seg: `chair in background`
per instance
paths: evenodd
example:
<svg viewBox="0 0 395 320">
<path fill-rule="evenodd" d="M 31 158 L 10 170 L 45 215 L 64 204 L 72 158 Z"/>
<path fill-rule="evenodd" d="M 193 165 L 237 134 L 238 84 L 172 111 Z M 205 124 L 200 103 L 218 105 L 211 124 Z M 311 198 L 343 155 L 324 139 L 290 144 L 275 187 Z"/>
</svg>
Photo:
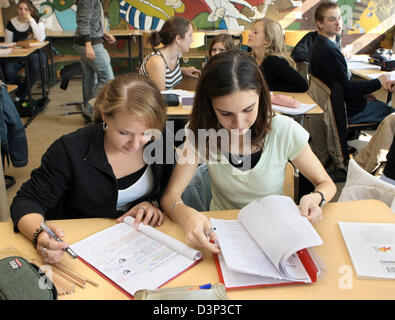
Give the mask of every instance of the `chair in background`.
<svg viewBox="0 0 395 320">
<path fill-rule="evenodd" d="M 9 210 L 6 191 L 6 187 L 5 183 L 3 167 L 1 159 L 2 159 L 1 150 L 0 148 L 0 222 L 8 220 L 10 215 Z"/>
<path fill-rule="evenodd" d="M 310 63 L 302 61 L 304 62 L 296 62 L 296 68 L 299 73 L 304 77 L 307 82 L 309 81 L 309 74 L 308 72 L 309 64 Z"/>
<path fill-rule="evenodd" d="M 339 197 L 338 201 L 350 201 L 372 199 L 376 199 L 381 201 L 388 205 L 395 214 L 395 186 L 376 177 L 361 168 L 354 159 L 350 159 L 348 167 L 347 177 L 345 185 Z"/>
<path fill-rule="evenodd" d="M 286 46 L 293 47 L 295 47 L 298 42 L 309 32 L 311 31 L 307 30 L 285 30 L 284 37 L 284 39 Z"/>
<path fill-rule="evenodd" d="M 211 191 L 211 186 L 210 176 L 208 170 L 207 165 L 203 164 L 198 167 L 191 181 L 183 193 L 182 198 L 185 204 L 193 208 L 198 211 L 209 211 L 212 196 Z M 284 190 L 284 195 L 285 195 L 291 198 L 295 201 L 298 199 L 298 176 L 294 174 L 296 171 L 293 166 L 289 161 L 285 169 Z"/>
<path fill-rule="evenodd" d="M 60 70 L 60 75 L 61 79 L 60 88 L 63 90 L 67 90 L 67 89 L 69 82 L 73 77 L 78 76 L 82 76 L 82 69 L 81 65 L 78 61 L 77 63 L 72 63 L 65 66 Z M 64 112 L 64 115 L 81 114 L 83 114 L 82 107 L 83 109 L 83 103 L 82 101 L 80 102 L 73 102 L 65 103 L 61 105 L 62 107 L 73 106 L 77 106 L 77 107 L 82 110 L 76 111 L 72 111 Z"/>
<path fill-rule="evenodd" d="M 308 93 L 311 98 L 323 109 L 322 122 L 317 124 L 317 129 L 310 128 L 312 137 L 311 146 L 314 152 L 327 169 L 331 160 L 334 166 L 332 170 L 341 169 L 346 173 L 349 157 L 349 148 L 347 142 L 350 130 L 357 130 L 377 128 L 378 123 L 348 124 L 346 107 L 344 101 L 343 89 L 341 85 L 333 81 L 331 88 L 315 76 L 309 75 L 309 88 Z"/>
</svg>

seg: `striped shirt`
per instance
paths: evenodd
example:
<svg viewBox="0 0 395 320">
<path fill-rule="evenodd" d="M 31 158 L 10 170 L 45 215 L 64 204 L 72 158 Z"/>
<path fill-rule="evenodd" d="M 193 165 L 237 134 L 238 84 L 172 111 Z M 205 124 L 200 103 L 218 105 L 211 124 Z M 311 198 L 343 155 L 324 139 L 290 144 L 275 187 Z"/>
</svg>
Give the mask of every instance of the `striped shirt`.
<svg viewBox="0 0 395 320">
<path fill-rule="evenodd" d="M 173 70 L 170 69 L 164 57 L 160 51 L 154 51 L 149 55 L 145 58 L 140 68 L 139 72 L 141 75 L 145 75 L 149 77 L 149 75 L 146 69 L 146 64 L 149 59 L 153 56 L 156 55 L 160 55 L 164 61 L 166 66 L 165 81 L 165 86 L 166 90 L 169 90 L 174 88 L 182 79 L 182 75 L 180 63 L 180 59 L 178 58 L 176 66 Z"/>
</svg>

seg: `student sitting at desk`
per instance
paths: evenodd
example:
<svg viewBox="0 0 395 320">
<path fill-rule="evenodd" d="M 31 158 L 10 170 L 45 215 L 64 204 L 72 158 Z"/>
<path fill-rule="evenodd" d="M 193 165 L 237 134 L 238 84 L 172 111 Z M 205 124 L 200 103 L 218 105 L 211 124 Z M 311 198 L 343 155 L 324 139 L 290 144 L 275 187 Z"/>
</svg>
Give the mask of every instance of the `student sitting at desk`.
<svg viewBox="0 0 395 320">
<path fill-rule="evenodd" d="M 155 82 L 161 91 L 173 89 L 177 84 L 181 82 L 183 74 L 196 78 L 200 76 L 200 71 L 194 67 L 187 67 L 181 68 L 180 58 L 183 53 L 187 53 L 193 40 L 192 36 L 193 30 L 193 26 L 189 20 L 180 16 L 174 16 L 166 21 L 159 32 L 154 32 L 150 35 L 149 40 L 152 46 L 153 52 L 145 58 L 139 71 L 140 73 L 149 77 Z M 161 44 L 165 45 L 159 49 L 155 49 Z"/>
<path fill-rule="evenodd" d="M 281 26 L 278 22 L 266 18 L 262 18 L 255 21 L 249 36 L 247 45 L 252 49 L 252 54 L 261 69 L 265 79 L 271 91 L 300 92 L 305 92 L 308 88 L 307 82 L 299 72 L 293 68 L 294 62 L 289 58 L 287 53 Z"/>
<path fill-rule="evenodd" d="M 335 41 L 336 35 L 340 35 L 343 27 L 341 13 L 341 11 L 337 3 L 329 1 L 323 1 L 317 7 L 315 13 L 315 18 L 319 33 L 316 39 L 311 55 L 310 66 L 309 64 L 311 74 L 315 76 L 332 88 L 335 82 L 339 84 L 342 88 L 347 111 L 348 123 L 379 123 L 387 116 L 395 111 L 395 109 L 380 101 L 367 100 L 366 95 L 382 88 L 389 91 L 395 91 L 395 85 L 391 83 L 389 74 L 383 74 L 376 79 L 360 81 L 353 80 L 350 78 L 346 61 L 338 46 Z"/>
<path fill-rule="evenodd" d="M 218 248 L 207 240 L 206 234 L 210 231 L 211 223 L 205 216 L 196 210 L 185 205 L 181 199 L 184 191 L 195 174 L 199 160 L 206 162 L 210 180 L 211 201 L 208 210 L 240 209 L 249 203 L 269 195 L 282 195 L 286 166 L 289 160 L 315 185 L 315 191 L 302 197 L 300 201 L 300 213 L 314 223 L 322 217 L 322 210 L 319 206 L 332 199 L 336 191 L 336 187 L 311 149 L 308 143 L 309 136 L 306 130 L 290 117 L 272 113 L 270 94 L 259 67 L 251 56 L 239 50 L 232 50 L 212 57 L 203 71 L 197 89 L 182 155 L 175 167 L 168 185 L 161 200 L 162 207 L 169 216 L 183 226 L 188 241 L 196 245 L 204 247 L 214 252 L 218 252 Z M 214 137 L 202 136 L 203 130 Z M 214 240 L 215 236 L 211 233 L 210 237 Z M 215 142 L 221 140 L 220 146 Z"/>
<path fill-rule="evenodd" d="M 235 47 L 232 36 L 228 34 L 217 34 L 213 39 L 210 45 L 209 50 L 209 57 L 211 57 L 219 53 L 220 53 L 233 49 L 235 49 Z"/>
<path fill-rule="evenodd" d="M 45 27 L 43 23 L 39 22 L 39 17 L 35 8 L 30 0 L 21 0 L 18 2 L 17 9 L 18 15 L 10 20 L 5 27 L 5 43 L 17 42 L 21 40 L 33 40 L 44 41 L 46 36 L 45 33 Z M 10 61 L 6 63 L 3 63 L 3 67 L 6 83 L 19 85 L 16 94 L 16 102 L 22 103 L 28 94 L 28 90 L 32 87 L 39 77 L 41 68 L 39 52 L 34 53 L 29 55 L 27 59 L 30 82 L 30 88 L 27 87 L 26 80 L 21 81 L 18 73 L 20 69 L 24 67 L 23 63 L 19 61 Z M 41 57 L 43 62 L 47 60 L 44 52 Z"/>
<path fill-rule="evenodd" d="M 126 214 L 136 218 L 136 222 L 142 222 L 153 226 L 162 224 L 163 215 L 157 204 L 171 173 L 172 165 L 154 160 L 166 154 L 166 137 L 169 133 L 166 129 L 160 134 L 164 127 L 166 117 L 165 106 L 160 93 L 156 86 L 149 78 L 128 72 L 107 83 L 100 91 L 95 105 L 96 123 L 61 137 L 52 144 L 42 158 L 42 163 L 40 167 L 32 171 L 30 180 L 24 183 L 11 204 L 11 217 L 14 223 L 14 230 L 22 232 L 33 244 L 46 262 L 55 263 L 61 259 L 65 243 L 60 243 L 50 239 L 47 234 L 40 229 L 40 223 L 47 219 L 89 218 L 96 217 L 118 218 L 119 223 Z M 58 237 L 63 237 L 62 231 L 53 225 L 52 229 Z M 145 148 L 151 143 L 158 148 Z M 152 134 L 156 131 L 159 136 Z M 151 157 L 153 149 L 155 154 Z"/>
</svg>

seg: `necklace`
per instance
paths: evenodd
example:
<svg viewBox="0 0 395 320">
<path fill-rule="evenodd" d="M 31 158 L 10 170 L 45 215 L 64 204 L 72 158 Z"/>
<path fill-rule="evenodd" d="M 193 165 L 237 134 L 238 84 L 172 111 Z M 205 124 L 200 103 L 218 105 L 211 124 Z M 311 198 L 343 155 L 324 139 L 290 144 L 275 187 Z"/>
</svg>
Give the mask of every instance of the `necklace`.
<svg viewBox="0 0 395 320">
<path fill-rule="evenodd" d="M 245 155 L 243 156 L 237 155 L 233 153 L 230 153 L 231 162 L 233 163 L 237 163 L 239 165 L 244 162 L 244 160 L 250 155 Z"/>
</svg>

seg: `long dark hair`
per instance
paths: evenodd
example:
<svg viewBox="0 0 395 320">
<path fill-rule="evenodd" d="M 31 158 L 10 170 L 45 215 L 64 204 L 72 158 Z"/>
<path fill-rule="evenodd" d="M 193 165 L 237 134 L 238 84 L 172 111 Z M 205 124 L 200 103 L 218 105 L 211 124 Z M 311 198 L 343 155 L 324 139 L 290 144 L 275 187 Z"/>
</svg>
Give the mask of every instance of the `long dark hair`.
<svg viewBox="0 0 395 320">
<path fill-rule="evenodd" d="M 262 147 L 266 135 L 271 129 L 272 118 L 274 114 L 271 105 L 270 93 L 259 67 L 251 56 L 237 49 L 233 49 L 214 56 L 209 60 L 203 71 L 198 84 L 191 115 L 189 128 L 194 134 L 196 139 L 195 143 L 198 144 L 198 129 L 208 129 L 220 130 L 221 126 L 214 111 L 212 104 L 212 98 L 225 96 L 239 90 L 255 90 L 259 96 L 258 114 L 255 122 L 251 128 L 251 142 L 253 146 Z"/>
<path fill-rule="evenodd" d="M 222 43 L 224 46 L 226 51 L 236 48 L 234 44 L 232 36 L 229 34 L 224 34 L 219 34 L 215 36 L 210 45 L 208 53 L 211 58 L 211 53 L 213 46 L 217 43 Z"/>
<path fill-rule="evenodd" d="M 40 18 L 40 17 L 37 10 L 30 0 L 19 0 L 17 7 L 22 3 L 26 4 L 30 12 L 30 14 L 34 20 L 38 23 Z"/>
<path fill-rule="evenodd" d="M 167 20 L 164 24 L 159 32 L 157 31 L 153 32 L 148 39 L 151 45 L 153 50 L 161 43 L 166 46 L 172 43 L 175 39 L 177 35 L 180 35 L 182 39 L 184 38 L 186 33 L 188 30 L 190 25 L 192 25 L 191 21 L 184 17 L 180 16 L 174 16 Z"/>
</svg>

